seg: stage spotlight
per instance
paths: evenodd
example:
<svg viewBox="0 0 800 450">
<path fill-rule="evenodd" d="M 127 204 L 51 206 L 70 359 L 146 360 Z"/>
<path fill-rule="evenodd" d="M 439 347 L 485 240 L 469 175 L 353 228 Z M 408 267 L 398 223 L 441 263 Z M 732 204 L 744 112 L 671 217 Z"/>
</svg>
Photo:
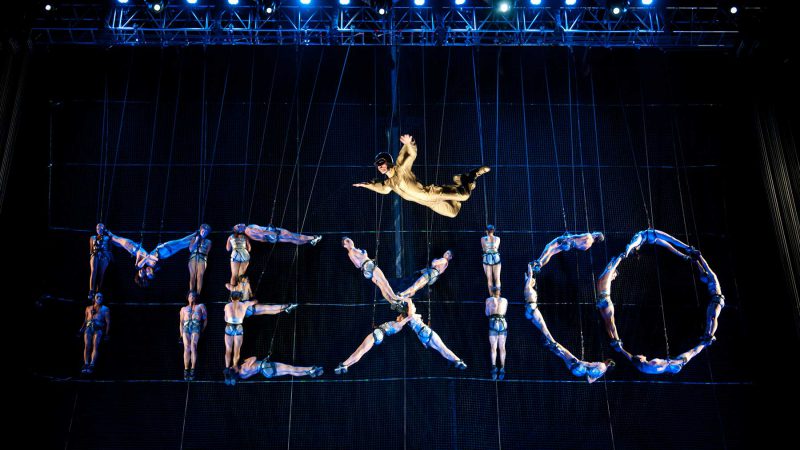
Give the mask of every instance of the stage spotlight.
<svg viewBox="0 0 800 450">
<path fill-rule="evenodd" d="M 424 6 L 425 4 L 425 0 L 414 0 L 414 5 L 419 6 Z"/>
<path fill-rule="evenodd" d="M 48 12 L 52 11 L 53 10 L 53 6 L 49 3 L 44 5 L 44 10 Z"/>
<path fill-rule="evenodd" d="M 193 5 L 197 4 L 197 1 L 199 0 L 186 0 L 186 1 L 188 4 Z"/>
<path fill-rule="evenodd" d="M 379 7 L 378 10 L 379 15 L 385 15 L 386 13 L 386 9 L 383 7 Z"/>
<path fill-rule="evenodd" d="M 311 0 L 300 0 L 300 3 L 304 5 L 309 5 L 311 2 Z"/>
<path fill-rule="evenodd" d="M 152 11 L 156 13 L 160 13 L 164 8 L 164 3 L 166 3 L 162 0 L 147 0 L 147 7 Z"/>
<path fill-rule="evenodd" d="M 542 2 L 542 0 L 530 0 L 530 4 L 534 6 L 540 6 Z"/>
<path fill-rule="evenodd" d="M 456 0 L 454 1 L 455 5 L 460 6 L 464 5 L 466 0 Z"/>
<path fill-rule="evenodd" d="M 739 9 L 735 6 L 731 6 L 729 11 L 730 11 L 731 14 L 737 14 L 738 10 Z"/>
<path fill-rule="evenodd" d="M 130 1 L 128 0 L 118 0 L 116 1 L 120 4 L 126 4 Z"/>
<path fill-rule="evenodd" d="M 227 0 L 227 3 L 231 6 L 237 6 L 239 4 L 239 0 Z"/>
<path fill-rule="evenodd" d="M 648 6 L 652 5 L 653 1 L 654 0 L 642 0 L 641 2 L 643 6 Z"/>
<path fill-rule="evenodd" d="M 339 4 L 345 6 L 350 4 L 350 0 L 339 0 Z"/>
<path fill-rule="evenodd" d="M 578 0 L 565 0 L 565 4 L 568 6 L 572 6 L 576 5 L 577 1 Z"/>
<path fill-rule="evenodd" d="M 510 4 L 509 2 L 504 0 L 504 1 L 499 2 L 498 6 L 498 10 L 502 13 L 507 13 L 510 9 Z"/>
<path fill-rule="evenodd" d="M 627 11 L 629 4 L 629 0 L 609 0 L 606 5 L 610 13 L 615 16 L 619 16 Z"/>
</svg>

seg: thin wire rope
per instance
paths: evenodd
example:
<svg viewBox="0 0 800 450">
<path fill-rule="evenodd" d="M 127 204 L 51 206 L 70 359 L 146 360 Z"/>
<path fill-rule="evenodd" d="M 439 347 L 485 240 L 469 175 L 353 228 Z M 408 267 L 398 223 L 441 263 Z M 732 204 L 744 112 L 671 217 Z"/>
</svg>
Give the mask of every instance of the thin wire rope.
<svg viewBox="0 0 800 450">
<path fill-rule="evenodd" d="M 100 147 L 100 171 L 98 175 L 96 209 L 96 222 L 102 221 L 102 206 L 104 202 L 105 180 L 107 168 L 107 157 L 108 147 L 107 142 L 108 112 L 108 74 L 106 71 L 104 78 L 104 98 L 102 111 L 101 124 Z"/>
<path fill-rule="evenodd" d="M 525 90 L 524 63 L 521 51 L 519 55 L 520 80 L 521 102 L 523 125 L 523 142 L 525 150 L 526 173 L 528 209 L 528 213 L 531 233 L 530 235 L 531 251 L 535 255 L 536 249 L 535 242 L 533 238 L 533 231 L 534 227 L 533 216 L 533 208 L 531 182 L 531 177 L 529 159 L 529 149 L 527 123 L 527 118 L 525 96 Z"/>
<path fill-rule="evenodd" d="M 144 199 L 142 209 L 142 222 L 140 228 L 140 236 L 139 241 L 143 243 L 143 231 L 146 226 L 152 170 L 152 163 L 156 145 L 156 140 L 158 128 L 158 117 L 163 77 L 163 64 L 164 66 L 163 53 L 164 51 L 162 47 L 160 54 L 159 74 L 156 92 L 155 110 L 153 116 L 150 148 L 150 152 L 148 162 L 147 178 Z"/>
<path fill-rule="evenodd" d="M 373 47 L 373 139 L 374 148 L 379 148 L 377 131 L 378 127 L 377 111 L 378 107 L 377 102 L 377 50 Z M 374 194 L 374 201 L 376 218 L 375 247 L 375 260 L 378 261 L 380 245 L 380 233 L 382 221 L 383 204 L 385 196 L 377 193 Z M 376 327 L 376 308 L 379 301 L 378 290 L 378 286 L 373 286 L 372 313 L 372 320 L 371 325 L 374 330 Z M 381 198 L 379 203 L 378 197 Z M 380 209 L 378 205 L 380 203 Z"/>
<path fill-rule="evenodd" d="M 420 51 L 421 56 L 422 68 L 423 126 L 423 142 L 425 147 L 424 152 L 424 172 L 425 180 L 429 181 L 428 172 L 428 157 L 427 146 L 428 142 L 427 123 L 427 88 L 426 65 L 426 59 L 425 46 Z M 433 213 L 429 208 L 425 211 L 427 230 L 425 234 L 426 244 L 426 265 L 430 261 L 431 233 Z M 431 298 L 432 290 L 430 285 L 426 286 L 428 316 L 427 323 L 430 327 L 431 319 Z M 438 180 L 434 180 L 434 184 L 438 184 Z"/>
<path fill-rule="evenodd" d="M 572 106 L 568 108 L 569 113 L 570 143 L 570 147 L 572 179 L 573 213 L 574 229 L 578 230 L 577 221 L 577 194 L 575 161 L 574 126 Z M 572 74 L 575 69 L 574 56 L 571 50 L 568 50 L 566 67 L 567 73 L 569 104 L 572 105 L 573 89 L 573 82 L 577 83 L 577 76 Z M 582 308 L 578 306 L 578 312 L 580 336 L 580 344 L 581 360 L 585 359 L 585 336 L 583 328 L 583 319 Z M 580 281 L 581 275 L 578 257 L 576 255 L 575 262 L 575 268 L 577 280 Z M 577 134 L 580 135 L 580 123 L 578 120 L 577 125 L 579 129 Z M 588 227 L 588 212 L 587 214 L 587 229 Z"/>
<path fill-rule="evenodd" d="M 597 124 L 597 117 L 595 92 L 593 74 L 591 67 L 589 73 L 590 81 L 592 112 L 595 149 L 595 155 L 597 163 L 597 176 L 598 180 L 602 230 L 604 236 L 607 236 L 606 221 L 606 215 L 604 205 L 604 198 L 602 180 L 602 175 L 600 169 L 599 130 Z M 602 377 L 607 413 L 610 436 L 612 444 L 612 449 L 616 449 L 615 437 L 611 412 L 608 388 L 608 377 Z M 604 261 L 609 261 L 609 255 L 607 242 L 603 247 L 605 256 Z M 601 357 L 604 357 L 604 353 L 601 349 Z M 596 291 L 596 296 L 600 293 Z"/>
<path fill-rule="evenodd" d="M 175 143 L 175 134 L 178 118 L 178 114 L 180 102 L 182 85 L 183 74 L 182 70 L 183 68 L 182 59 L 179 55 L 178 82 L 177 82 L 175 106 L 173 116 L 173 121 L 170 142 L 167 170 L 165 178 L 165 183 L 164 194 L 162 203 L 161 220 L 159 227 L 158 241 L 160 242 L 164 226 L 164 220 L 166 212 L 167 201 L 170 183 L 173 158 Z"/>
<path fill-rule="evenodd" d="M 222 93 L 214 138 L 211 155 L 211 165 L 208 171 L 208 178 L 205 183 L 201 213 L 201 222 L 205 221 L 205 214 L 214 173 L 214 167 L 221 128 L 222 119 L 224 114 L 225 101 L 227 96 L 229 78 L 230 66 L 230 61 L 227 62 Z"/>
<path fill-rule="evenodd" d="M 498 163 L 499 145 L 499 114 L 500 92 L 500 59 L 503 48 L 498 48 L 497 50 L 495 79 L 496 77 L 495 118 L 495 167 Z M 495 394 L 497 438 L 498 445 L 498 449 L 502 450 L 501 427 L 499 391 L 499 380 L 495 380 L 494 386 Z M 500 178 L 495 171 L 494 210 L 493 222 L 497 225 L 497 207 L 498 187 Z M 488 218 L 488 210 L 485 213 Z M 492 361 L 493 367 L 496 361 Z"/>
<path fill-rule="evenodd" d="M 560 165 L 558 154 L 558 147 L 556 134 L 552 100 L 549 79 L 547 60 L 545 55 L 543 59 L 545 84 L 546 89 L 551 130 L 557 178 L 559 186 L 560 201 L 562 216 L 564 224 L 564 230 L 567 231 L 568 227 L 564 197 L 563 192 L 563 188 Z"/>
<path fill-rule="evenodd" d="M 475 58 L 476 49 L 473 47 L 471 52 L 472 60 L 472 66 L 475 100 L 478 125 L 479 144 L 481 161 L 480 162 L 482 167 L 485 163 L 484 152 L 484 145 L 483 128 L 481 110 L 481 104 L 479 88 L 478 75 Z M 488 202 L 486 189 L 482 189 L 482 192 L 484 201 L 485 223 L 488 223 Z"/>
<path fill-rule="evenodd" d="M 246 130 L 246 137 L 244 149 L 244 167 L 242 179 L 242 189 L 240 199 L 244 200 L 245 196 L 247 183 L 249 153 L 250 147 L 250 141 L 252 117 L 252 109 L 254 85 L 255 65 L 255 57 L 256 47 L 252 47 L 250 79 L 248 103 L 248 116 Z M 241 208 L 240 217 L 244 216 L 245 203 L 241 202 Z M 253 189 L 255 192 L 255 184 Z M 257 167 L 255 172 L 258 172 Z"/>
<path fill-rule="evenodd" d="M 345 55 L 333 102 L 321 148 L 310 190 L 308 195 L 308 199 L 301 224 L 298 231 L 302 233 L 306 222 L 308 213 L 313 196 L 321 162 L 325 153 L 327 140 L 336 108 L 336 103 L 338 99 L 342 82 L 346 69 L 351 46 L 347 46 Z"/>
<path fill-rule="evenodd" d="M 643 141 L 645 153 L 645 160 L 648 167 L 646 170 L 647 176 L 647 181 L 648 195 L 650 203 L 650 224 L 651 228 L 655 228 L 651 178 L 651 171 L 649 167 L 649 154 L 648 137 L 646 123 L 646 113 L 644 103 L 644 89 L 640 71 L 639 87 L 641 112 L 642 116 L 642 125 Z M 662 280 L 658 252 L 655 252 L 656 266 L 656 275 L 662 321 L 664 332 L 666 356 L 669 358 L 671 354 L 667 328 L 665 307 L 663 295 Z"/>
<path fill-rule="evenodd" d="M 199 160 L 204 163 L 200 168 L 198 176 L 198 180 L 197 219 L 197 223 L 202 223 L 202 213 L 201 208 L 203 192 L 203 188 L 206 175 L 207 132 L 207 102 L 206 98 L 207 84 L 207 75 L 208 55 L 204 50 L 203 57 L 203 73 L 201 89 L 200 136 Z"/>
<path fill-rule="evenodd" d="M 253 186 L 248 214 L 248 223 L 252 223 L 252 213 L 256 196 L 258 183 L 260 176 L 260 171 L 265 145 L 269 121 L 272 105 L 272 100 L 279 59 L 276 49 L 275 61 L 273 68 L 269 91 L 267 108 L 262 129 L 261 141 L 256 166 L 256 173 Z M 283 170 L 283 165 L 286 147 L 284 142 L 283 151 L 281 157 L 275 191 L 270 219 L 270 224 L 274 216 L 275 206 L 277 199 L 277 193 L 280 185 L 280 181 Z M 289 113 L 290 118 L 295 105 L 292 101 Z M 295 77 L 295 85 L 294 90 L 296 90 L 299 77 Z M 286 135 L 288 136 L 290 127 L 286 126 Z"/>
<path fill-rule="evenodd" d="M 121 143 L 124 127 L 125 115 L 127 108 L 127 102 L 128 96 L 133 63 L 133 52 L 131 52 L 131 56 L 129 64 L 128 76 L 126 82 L 122 106 L 119 129 L 115 149 L 114 163 L 112 167 L 112 173 L 108 191 L 108 196 L 106 200 L 106 206 L 101 218 L 103 222 L 107 221 L 111 203 L 118 159 L 119 157 Z"/>
</svg>

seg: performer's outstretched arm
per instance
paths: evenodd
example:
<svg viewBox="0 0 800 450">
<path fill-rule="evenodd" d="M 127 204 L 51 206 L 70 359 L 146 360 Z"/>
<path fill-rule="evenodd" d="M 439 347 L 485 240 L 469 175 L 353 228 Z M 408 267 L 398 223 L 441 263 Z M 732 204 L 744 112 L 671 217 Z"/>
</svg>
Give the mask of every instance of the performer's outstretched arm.
<svg viewBox="0 0 800 450">
<path fill-rule="evenodd" d="M 399 152 L 396 165 L 410 171 L 417 156 L 417 146 L 411 135 L 405 134 L 400 137 L 400 142 L 404 144 L 400 152 Z"/>
<path fill-rule="evenodd" d="M 392 191 L 391 187 L 385 185 L 383 181 L 377 180 L 372 180 L 374 181 L 357 183 L 353 184 L 354 187 L 363 187 L 380 194 L 388 194 Z"/>
</svg>

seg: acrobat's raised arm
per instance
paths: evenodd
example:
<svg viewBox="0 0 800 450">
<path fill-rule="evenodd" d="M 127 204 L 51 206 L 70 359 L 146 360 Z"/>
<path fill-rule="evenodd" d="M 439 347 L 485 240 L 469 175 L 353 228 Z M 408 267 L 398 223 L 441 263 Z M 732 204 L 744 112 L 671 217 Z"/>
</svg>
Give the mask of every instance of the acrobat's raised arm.
<svg viewBox="0 0 800 450">
<path fill-rule="evenodd" d="M 369 182 L 362 182 L 353 184 L 354 187 L 362 187 L 383 195 L 388 194 L 392 191 L 391 187 L 385 184 L 380 180 L 373 180 Z"/>
<path fill-rule="evenodd" d="M 400 152 L 399 152 L 396 165 L 410 171 L 417 156 L 417 146 L 411 135 L 405 134 L 400 137 L 400 141 L 404 144 Z"/>
</svg>

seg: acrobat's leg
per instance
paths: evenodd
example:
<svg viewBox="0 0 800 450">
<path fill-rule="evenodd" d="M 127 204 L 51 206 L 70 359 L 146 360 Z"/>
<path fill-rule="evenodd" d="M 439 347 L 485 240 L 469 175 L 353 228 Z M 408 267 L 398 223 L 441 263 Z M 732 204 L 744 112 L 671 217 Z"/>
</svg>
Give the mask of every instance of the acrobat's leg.
<svg viewBox="0 0 800 450">
<path fill-rule="evenodd" d="M 498 289 L 502 288 L 501 287 L 501 281 L 500 277 L 502 265 L 503 264 L 499 263 L 490 267 L 492 267 L 494 286 Z"/>
<path fill-rule="evenodd" d="M 234 367 L 238 365 L 240 358 L 240 353 L 243 340 L 243 335 L 237 335 L 233 337 L 233 357 L 232 364 Z"/>
<path fill-rule="evenodd" d="M 202 291 L 204 278 L 204 274 L 206 270 L 207 266 L 207 262 L 203 261 L 199 261 L 196 266 L 196 278 L 195 282 L 196 286 L 195 290 L 199 295 Z"/>
<path fill-rule="evenodd" d="M 233 357 L 234 337 L 227 334 L 226 333 L 224 337 L 225 347 L 225 364 L 226 368 L 230 368 L 234 366 L 233 361 Z"/>
<path fill-rule="evenodd" d="M 704 339 L 712 339 L 717 329 L 718 323 L 718 318 L 725 305 L 724 296 L 720 295 L 713 295 L 707 309 L 707 316 L 705 334 Z"/>
<path fill-rule="evenodd" d="M 461 202 L 453 200 L 444 200 L 436 203 L 430 207 L 433 211 L 443 216 L 450 218 L 455 218 L 459 213 L 462 206 Z"/>
<path fill-rule="evenodd" d="M 696 346 L 678 356 L 676 359 L 684 359 L 684 365 L 686 364 L 704 349 L 708 345 L 705 343 L 701 343 Z"/>
<path fill-rule="evenodd" d="M 282 228 L 277 228 L 278 234 L 277 238 L 279 242 L 291 243 L 297 245 L 301 245 L 306 244 L 314 240 L 314 236 L 305 235 L 298 233 L 294 233 Z"/>
<path fill-rule="evenodd" d="M 230 285 L 234 287 L 238 284 L 238 278 L 240 271 L 240 266 L 242 263 L 234 261 L 230 261 L 231 272 Z"/>
<path fill-rule="evenodd" d="M 301 367 L 275 362 L 276 374 L 273 376 L 278 376 L 289 375 L 298 377 L 310 375 L 317 367 Z"/>
<path fill-rule="evenodd" d="M 192 239 L 197 235 L 193 233 L 180 239 L 165 242 L 157 246 L 155 250 L 158 256 L 159 260 L 167 259 L 179 251 L 186 249 L 188 249 Z"/>
<path fill-rule="evenodd" d="M 83 333 L 84 347 L 84 366 L 88 366 L 91 360 L 92 350 L 92 343 L 93 341 L 90 333 L 85 332 Z"/>
<path fill-rule="evenodd" d="M 200 333 L 192 333 L 191 336 L 190 348 L 191 352 L 191 369 L 194 370 L 196 366 L 197 356 L 197 348 L 200 336 Z"/>
<path fill-rule="evenodd" d="M 506 351 L 506 342 L 507 334 L 501 334 L 497 336 L 498 350 L 500 361 L 499 367 L 505 367 Z"/>
<path fill-rule="evenodd" d="M 497 354 L 498 342 L 498 338 L 497 334 L 492 334 L 491 331 L 489 335 L 490 351 L 491 365 L 496 367 Z"/>
<path fill-rule="evenodd" d="M 458 356 L 447 347 L 443 342 L 439 335 L 435 331 L 431 330 L 430 340 L 428 344 L 429 347 L 437 351 L 446 359 L 452 362 L 455 362 L 459 360 Z"/>
<path fill-rule="evenodd" d="M 412 297 L 417 291 L 425 286 L 428 282 L 428 278 L 424 275 L 416 280 L 411 286 L 404 291 L 398 294 L 401 297 Z"/>
<path fill-rule="evenodd" d="M 401 301 L 402 299 L 393 290 L 381 269 L 378 267 L 373 268 L 373 275 L 371 281 L 378 287 L 382 294 L 384 298 L 390 301 Z"/>
<path fill-rule="evenodd" d="M 371 350 L 374 345 L 375 341 L 372 333 L 371 333 L 365 337 L 365 338 L 359 346 L 341 365 L 349 368 L 360 360 L 367 352 Z"/>
<path fill-rule="evenodd" d="M 605 324 L 607 333 L 610 339 L 612 340 L 611 344 L 618 352 L 621 345 L 621 343 L 615 323 L 615 310 L 614 305 L 609 295 L 601 294 L 596 303 L 596 306 Z"/>
<path fill-rule="evenodd" d="M 198 292 L 197 287 L 197 270 L 198 262 L 195 258 L 191 258 L 188 263 L 189 277 L 189 291 L 193 291 Z"/>
<path fill-rule="evenodd" d="M 267 304 L 257 304 L 253 306 L 253 315 L 273 315 L 278 314 L 282 312 L 292 305 L 286 304 L 277 305 Z"/>
<path fill-rule="evenodd" d="M 105 272 L 109 264 L 109 258 L 96 255 L 90 258 L 90 291 L 95 292 L 99 292 L 102 288 Z"/>
<path fill-rule="evenodd" d="M 493 289 L 494 285 L 493 276 L 494 272 L 493 270 L 493 266 L 484 264 L 483 266 L 484 272 L 486 276 L 487 282 L 487 286 L 490 297 L 491 296 L 493 295 Z"/>
<path fill-rule="evenodd" d="M 95 332 L 93 335 L 93 347 L 91 357 L 90 366 L 94 366 L 95 363 L 99 354 L 99 347 L 101 343 L 103 334 L 102 332 Z"/>
<path fill-rule="evenodd" d="M 183 354 L 184 370 L 189 370 L 190 368 L 192 354 L 191 349 L 191 345 L 192 335 L 185 332 L 183 332 L 181 337 L 183 342 L 184 349 Z"/>
<path fill-rule="evenodd" d="M 626 258 L 629 257 L 633 252 L 638 251 L 641 247 L 645 239 L 644 234 L 648 231 L 641 231 L 636 233 L 632 239 L 627 245 L 622 257 Z"/>
<path fill-rule="evenodd" d="M 662 231 L 655 231 L 657 237 L 656 241 L 657 245 L 666 246 L 665 244 L 670 244 L 673 250 L 677 249 L 679 250 L 677 254 L 683 256 L 687 256 L 692 249 L 690 246 L 669 234 Z"/>
<path fill-rule="evenodd" d="M 238 273 L 237 278 L 242 276 L 246 274 L 247 269 L 249 265 L 249 260 L 247 261 L 241 262 L 238 269 Z"/>
</svg>

